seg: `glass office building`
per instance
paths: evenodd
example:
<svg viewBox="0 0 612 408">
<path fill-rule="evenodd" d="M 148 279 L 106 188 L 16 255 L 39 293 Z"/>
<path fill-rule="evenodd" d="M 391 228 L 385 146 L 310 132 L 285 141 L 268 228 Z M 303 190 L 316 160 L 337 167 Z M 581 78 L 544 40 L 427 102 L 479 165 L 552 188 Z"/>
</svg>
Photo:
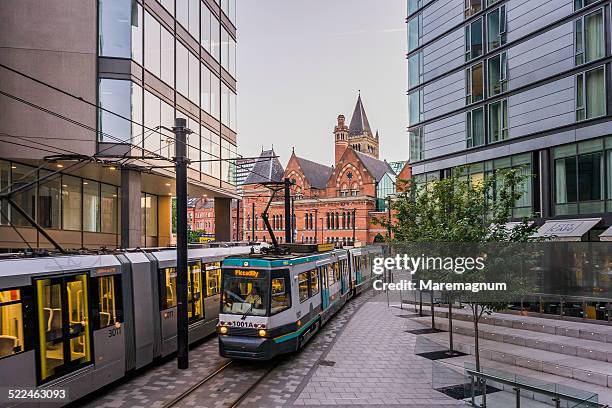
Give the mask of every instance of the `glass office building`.
<svg viewBox="0 0 612 408">
<path fill-rule="evenodd" d="M 534 175 L 523 186 L 523 196 L 517 204 L 513 216 L 518 219 L 535 214 L 538 223 L 556 223 L 556 230 L 585 230 L 579 226 L 588 219 L 589 227 L 583 235 L 563 237 L 572 240 L 596 241 L 608 236 L 605 232 L 612 224 L 612 145 L 610 107 L 611 7 L 611 1 L 563 0 L 449 0 L 408 0 L 408 32 L 407 45 L 410 161 L 416 182 L 422 184 L 447 176 L 461 167 L 467 177 L 482 178 L 498 169 L 520 167 L 524 173 Z"/>
</svg>

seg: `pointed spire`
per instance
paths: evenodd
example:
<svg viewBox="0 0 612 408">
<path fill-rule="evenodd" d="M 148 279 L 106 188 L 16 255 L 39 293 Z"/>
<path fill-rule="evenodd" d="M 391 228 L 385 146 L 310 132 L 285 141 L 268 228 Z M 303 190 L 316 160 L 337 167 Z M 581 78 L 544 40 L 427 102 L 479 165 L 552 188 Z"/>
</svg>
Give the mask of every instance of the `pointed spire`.
<svg viewBox="0 0 612 408">
<path fill-rule="evenodd" d="M 350 122 L 349 131 L 349 136 L 358 136 L 366 133 L 372 134 L 370 126 L 362 101 L 360 91 L 358 97 L 354 112 Z"/>
</svg>

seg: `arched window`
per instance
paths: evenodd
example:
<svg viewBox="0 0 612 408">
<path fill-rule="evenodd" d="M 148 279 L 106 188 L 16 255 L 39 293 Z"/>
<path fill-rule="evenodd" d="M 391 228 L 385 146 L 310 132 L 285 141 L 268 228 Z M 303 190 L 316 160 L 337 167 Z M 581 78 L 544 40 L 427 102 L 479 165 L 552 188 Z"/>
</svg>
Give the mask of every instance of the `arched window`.
<svg viewBox="0 0 612 408">
<path fill-rule="evenodd" d="M 246 229 L 249 230 L 250 230 L 251 220 L 250 216 L 248 216 L 246 224 Z"/>
<path fill-rule="evenodd" d="M 305 230 L 309 229 L 308 226 L 309 215 L 307 214 L 305 214 L 304 219 L 304 228 Z"/>
<path fill-rule="evenodd" d="M 342 214 L 342 229 L 346 229 L 346 212 L 343 211 Z"/>
<path fill-rule="evenodd" d="M 330 229 L 330 214 L 328 213 L 326 213 L 326 223 L 327 229 Z"/>
<path fill-rule="evenodd" d="M 340 226 L 339 219 L 339 212 L 336 212 L 335 215 L 335 229 L 339 229 L 339 224 Z"/>
</svg>

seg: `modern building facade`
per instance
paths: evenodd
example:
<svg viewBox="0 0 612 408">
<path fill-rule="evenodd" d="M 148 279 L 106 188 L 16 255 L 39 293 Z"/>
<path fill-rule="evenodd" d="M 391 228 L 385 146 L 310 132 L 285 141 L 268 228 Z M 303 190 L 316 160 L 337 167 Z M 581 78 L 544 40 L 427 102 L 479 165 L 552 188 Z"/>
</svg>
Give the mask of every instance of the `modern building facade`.
<svg viewBox="0 0 612 408">
<path fill-rule="evenodd" d="M 263 152 L 246 181 L 244 188 L 243 211 L 244 235 L 247 240 L 270 241 L 270 237 L 261 217 L 270 197 L 270 190 L 260 185 L 269 181 L 278 182 L 288 178 L 291 182 L 293 240 L 300 243 L 335 243 L 339 245 L 351 245 L 356 241 L 364 243 L 373 242 L 376 236 L 386 234 L 386 229 L 373 220 L 387 216 L 385 198 L 396 193 L 396 173 L 386 161 L 378 159 L 379 149 L 379 133 L 373 134 L 360 96 L 359 95 L 349 127 L 345 124 L 345 115 L 339 115 L 333 133 L 335 149 L 335 160 L 332 166 L 319 163 L 300 157 L 293 151 L 284 169 L 272 150 Z M 269 208 L 269 220 L 279 243 L 285 240 L 284 196 L 281 190 Z"/>
<path fill-rule="evenodd" d="M 235 197 L 235 169 L 230 158 L 236 158 L 236 0 L 145 0 L 47 1 L 25 0 L 0 4 L 0 17 L 5 23 L 0 30 L 0 62 L 15 71 L 0 68 L 0 111 L 0 188 L 36 180 L 49 171 L 63 171 L 62 175 L 34 185 L 17 196 L 16 201 L 57 241 L 67 248 L 129 247 L 166 245 L 171 242 L 171 198 L 175 191 L 173 163 L 175 118 L 186 118 L 188 127 L 189 195 L 199 197 L 205 195 L 216 200 L 216 236 L 222 240 L 231 240 L 230 201 Z M 6 248 L 49 247 L 49 243 L 4 201 L 0 230 L 0 246 Z M 81 159 L 94 157 L 98 160 L 73 168 L 75 156 Z M 45 160 L 55 155 L 55 161 Z"/>
<path fill-rule="evenodd" d="M 611 2 L 587 0 L 438 0 L 408 0 L 408 60 L 409 136 L 411 169 L 415 182 L 424 184 L 444 177 L 464 165 L 469 178 L 479 179 L 498 169 L 516 167 L 534 176 L 523 185 L 524 194 L 514 210 L 514 217 L 519 218 L 535 214 L 551 233 L 578 240 L 598 240 L 600 234 L 612 225 L 612 157 L 611 104 L 612 86 L 610 74 L 611 46 Z"/>
</svg>

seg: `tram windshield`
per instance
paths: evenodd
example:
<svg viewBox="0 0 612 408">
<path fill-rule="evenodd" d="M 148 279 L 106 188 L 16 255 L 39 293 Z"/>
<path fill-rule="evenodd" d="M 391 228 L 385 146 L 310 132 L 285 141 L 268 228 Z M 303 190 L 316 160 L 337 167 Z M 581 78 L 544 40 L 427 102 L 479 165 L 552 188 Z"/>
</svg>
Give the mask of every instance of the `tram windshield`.
<svg viewBox="0 0 612 408">
<path fill-rule="evenodd" d="M 223 293 L 222 304 L 223 313 L 262 316 L 267 315 L 267 309 L 269 292 L 268 287 L 269 285 L 267 276 L 260 272 L 250 271 L 245 271 L 253 273 L 249 276 L 239 276 L 242 272 L 237 270 L 224 275 L 223 284 Z"/>
</svg>

